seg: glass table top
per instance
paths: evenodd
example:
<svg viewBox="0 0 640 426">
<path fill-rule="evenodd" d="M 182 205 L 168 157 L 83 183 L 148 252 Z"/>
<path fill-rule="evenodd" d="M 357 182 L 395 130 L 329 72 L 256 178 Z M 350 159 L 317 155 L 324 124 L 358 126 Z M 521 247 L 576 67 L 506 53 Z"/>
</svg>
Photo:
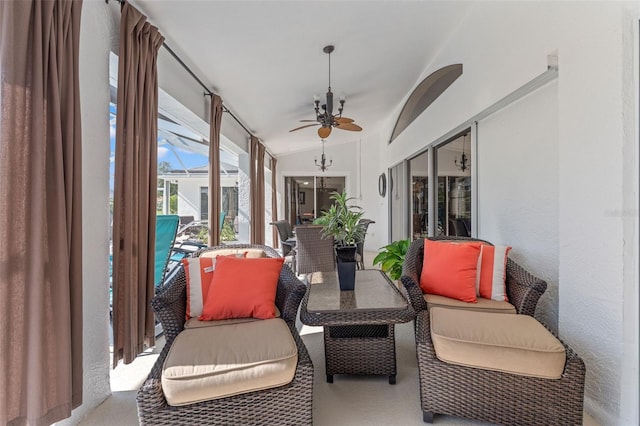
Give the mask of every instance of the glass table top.
<svg viewBox="0 0 640 426">
<path fill-rule="evenodd" d="M 387 276 L 379 270 L 373 269 L 369 270 L 357 270 L 354 291 L 340 291 L 336 272 L 315 272 L 309 278 L 310 285 L 308 301 L 306 306 L 308 313 L 326 313 L 339 311 L 343 312 L 372 311 L 402 310 L 407 308 L 407 302 Z"/>
</svg>

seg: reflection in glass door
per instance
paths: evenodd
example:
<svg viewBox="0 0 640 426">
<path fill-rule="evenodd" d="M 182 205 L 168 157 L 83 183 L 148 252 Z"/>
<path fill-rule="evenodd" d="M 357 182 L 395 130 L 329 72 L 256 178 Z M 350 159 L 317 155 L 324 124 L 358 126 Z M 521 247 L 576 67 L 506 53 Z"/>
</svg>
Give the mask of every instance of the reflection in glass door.
<svg viewBox="0 0 640 426">
<path fill-rule="evenodd" d="M 338 177 L 334 176 L 329 177 L 323 176 L 294 176 L 285 178 L 285 217 L 292 225 L 309 224 L 324 212 L 329 209 L 332 204 L 330 197 L 332 192 L 342 192 L 345 187 L 345 176 Z"/>
<path fill-rule="evenodd" d="M 437 194 L 437 230 L 436 235 L 442 234 L 452 236 L 471 236 L 471 166 L 470 133 L 468 132 L 437 148 L 438 181 Z"/>
<path fill-rule="evenodd" d="M 425 238 L 428 234 L 428 174 L 429 170 L 428 157 L 428 151 L 425 152 L 413 158 L 409 161 L 409 165 L 411 180 L 411 224 L 411 239 Z"/>
<path fill-rule="evenodd" d="M 405 163 L 403 162 L 390 169 L 389 174 L 389 192 L 390 207 L 391 241 L 395 241 L 408 238 L 408 230 L 406 225 L 407 221 L 407 215 L 405 209 L 406 191 L 405 176 L 406 178 L 405 167 Z"/>
</svg>

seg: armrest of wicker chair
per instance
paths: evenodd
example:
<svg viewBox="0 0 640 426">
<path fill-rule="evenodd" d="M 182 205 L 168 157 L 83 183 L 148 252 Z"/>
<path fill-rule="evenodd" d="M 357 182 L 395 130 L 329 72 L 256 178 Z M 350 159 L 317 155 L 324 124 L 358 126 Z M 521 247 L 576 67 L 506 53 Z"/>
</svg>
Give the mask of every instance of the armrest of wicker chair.
<svg viewBox="0 0 640 426">
<path fill-rule="evenodd" d="M 509 257 L 507 261 L 506 282 L 507 295 L 511 304 L 514 305 L 519 314 L 534 316 L 537 304 L 540 298 L 547 288 L 547 283 L 543 280 L 534 276 L 527 271 Z"/>
<path fill-rule="evenodd" d="M 424 299 L 422 291 L 419 284 L 424 254 L 424 240 L 420 239 L 412 242 L 409 247 L 405 256 L 403 264 L 401 280 L 413 308 L 416 313 L 427 309 L 427 305 Z"/>
<path fill-rule="evenodd" d="M 162 325 L 166 340 L 165 347 L 169 347 L 177 335 L 183 330 L 186 316 L 186 277 L 182 264 L 174 270 L 173 274 L 166 279 L 165 284 L 156 290 L 156 294 L 150 302 L 158 320 Z"/>
</svg>

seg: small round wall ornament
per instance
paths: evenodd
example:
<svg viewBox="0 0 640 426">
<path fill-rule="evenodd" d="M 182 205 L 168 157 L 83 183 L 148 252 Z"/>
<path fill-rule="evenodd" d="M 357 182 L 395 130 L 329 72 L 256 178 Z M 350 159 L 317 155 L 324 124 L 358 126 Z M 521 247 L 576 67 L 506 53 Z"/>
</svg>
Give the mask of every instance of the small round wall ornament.
<svg viewBox="0 0 640 426">
<path fill-rule="evenodd" d="M 386 175 L 384 172 L 379 175 L 378 186 L 379 193 L 381 197 L 385 197 L 386 193 L 387 186 Z"/>
</svg>

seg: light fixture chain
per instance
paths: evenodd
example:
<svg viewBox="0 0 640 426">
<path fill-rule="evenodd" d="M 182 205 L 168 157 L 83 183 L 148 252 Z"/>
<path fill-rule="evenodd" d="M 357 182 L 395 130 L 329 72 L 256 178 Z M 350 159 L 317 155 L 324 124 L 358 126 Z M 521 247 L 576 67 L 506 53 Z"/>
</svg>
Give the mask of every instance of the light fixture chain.
<svg viewBox="0 0 640 426">
<path fill-rule="evenodd" d="M 329 52 L 328 57 L 329 57 L 328 62 L 329 67 L 328 72 L 329 91 L 330 89 L 331 91 L 331 52 Z"/>
</svg>

